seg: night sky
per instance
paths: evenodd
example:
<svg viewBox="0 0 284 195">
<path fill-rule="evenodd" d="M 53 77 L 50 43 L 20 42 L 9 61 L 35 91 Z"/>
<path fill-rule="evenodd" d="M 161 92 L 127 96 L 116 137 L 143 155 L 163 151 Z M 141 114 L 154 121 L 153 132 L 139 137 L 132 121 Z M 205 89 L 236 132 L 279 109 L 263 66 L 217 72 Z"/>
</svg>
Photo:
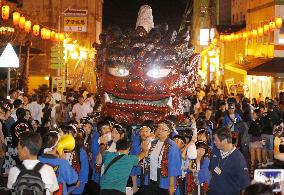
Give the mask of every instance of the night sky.
<svg viewBox="0 0 284 195">
<path fill-rule="evenodd" d="M 104 0 L 103 9 L 103 24 L 104 28 L 111 26 L 118 26 L 121 28 L 125 28 L 130 27 L 135 28 L 136 21 L 138 12 L 141 5 L 145 5 L 146 4 L 151 6 L 153 11 L 154 21 L 155 25 L 163 23 L 169 24 L 169 27 L 177 29 L 179 27 L 182 20 L 182 16 L 185 10 L 187 0 Z"/>
</svg>

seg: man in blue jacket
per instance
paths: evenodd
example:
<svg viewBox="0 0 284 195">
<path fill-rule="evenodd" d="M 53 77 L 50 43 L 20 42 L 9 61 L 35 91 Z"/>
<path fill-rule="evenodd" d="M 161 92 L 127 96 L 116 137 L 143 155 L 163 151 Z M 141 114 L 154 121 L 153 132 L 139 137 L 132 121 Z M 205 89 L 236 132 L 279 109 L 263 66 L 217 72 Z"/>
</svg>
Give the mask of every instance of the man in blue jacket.
<svg viewBox="0 0 284 195">
<path fill-rule="evenodd" d="M 250 185 L 250 180 L 247 165 L 245 160 L 243 156 L 239 150 L 232 144 L 232 135 L 230 130 L 225 127 L 217 129 L 214 133 L 214 140 L 215 146 L 212 152 L 210 162 L 211 180 L 210 182 L 208 195 L 239 195 L 241 191 Z"/>
</svg>

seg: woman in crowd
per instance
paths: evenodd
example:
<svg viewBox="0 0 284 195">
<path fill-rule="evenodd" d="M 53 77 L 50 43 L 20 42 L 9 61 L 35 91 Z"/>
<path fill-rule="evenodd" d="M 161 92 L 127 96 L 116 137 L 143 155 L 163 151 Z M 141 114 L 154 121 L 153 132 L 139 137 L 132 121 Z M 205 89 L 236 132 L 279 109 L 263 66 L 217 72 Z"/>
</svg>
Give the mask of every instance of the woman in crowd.
<svg viewBox="0 0 284 195">
<path fill-rule="evenodd" d="M 261 117 L 261 113 L 259 109 L 255 109 L 253 112 L 252 116 L 253 120 L 249 128 L 248 132 L 250 136 L 249 150 L 250 152 L 250 174 L 252 178 L 253 176 L 253 172 L 255 168 L 261 168 L 262 159 L 261 154 L 262 156 L 262 150 L 263 148 L 261 134 L 262 126 L 260 118 Z"/>
<path fill-rule="evenodd" d="M 202 141 L 198 141 L 196 142 L 197 154 L 197 158 L 193 160 L 190 161 L 190 165 L 189 166 L 190 173 L 188 174 L 187 179 L 186 192 L 190 194 L 191 195 L 205 195 L 208 189 L 208 186 L 210 178 L 209 163 L 210 161 L 208 157 L 208 145 L 206 142 Z"/>
<path fill-rule="evenodd" d="M 133 133 L 131 137 L 132 143 L 132 147 L 130 151 L 130 154 L 135 155 L 139 155 L 141 151 L 141 144 L 146 141 L 150 148 L 152 142 L 154 138 L 154 122 L 151 120 L 147 120 L 142 123 L 142 126 L 137 134 Z M 145 168 L 146 162 L 145 158 L 140 161 L 139 165 L 134 167 L 131 172 L 130 177 L 131 175 L 133 187 L 132 187 L 134 194 L 137 190 L 138 191 L 136 194 L 142 195 L 146 193 L 144 185 L 145 185 L 145 175 L 143 170 L 144 166 Z M 138 189 L 139 186 L 139 191 Z"/>
</svg>

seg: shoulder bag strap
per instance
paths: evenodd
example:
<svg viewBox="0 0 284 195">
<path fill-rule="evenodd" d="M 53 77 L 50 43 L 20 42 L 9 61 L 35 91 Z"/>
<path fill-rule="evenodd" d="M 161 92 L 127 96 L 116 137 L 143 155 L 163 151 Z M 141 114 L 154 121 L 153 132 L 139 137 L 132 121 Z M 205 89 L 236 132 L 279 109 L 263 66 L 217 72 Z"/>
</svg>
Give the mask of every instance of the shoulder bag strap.
<svg viewBox="0 0 284 195">
<path fill-rule="evenodd" d="M 104 171 L 103 175 L 105 175 L 109 168 L 116 162 L 124 156 L 124 154 L 122 154 L 117 156 L 113 159 L 112 159 L 110 163 L 109 163 Z"/>
<path fill-rule="evenodd" d="M 21 172 L 24 170 L 26 170 L 26 167 L 22 164 L 16 166 L 19 170 Z"/>
<path fill-rule="evenodd" d="M 44 164 L 40 162 L 38 163 L 37 163 L 33 169 L 34 171 L 39 172 L 43 166 Z"/>
</svg>

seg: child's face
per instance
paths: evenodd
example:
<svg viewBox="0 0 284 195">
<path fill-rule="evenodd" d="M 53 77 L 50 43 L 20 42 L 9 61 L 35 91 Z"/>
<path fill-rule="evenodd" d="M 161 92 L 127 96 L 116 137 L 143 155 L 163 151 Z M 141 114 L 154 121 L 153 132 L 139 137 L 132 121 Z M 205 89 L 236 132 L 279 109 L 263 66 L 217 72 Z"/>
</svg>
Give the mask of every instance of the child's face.
<svg viewBox="0 0 284 195">
<path fill-rule="evenodd" d="M 92 126 L 91 125 L 87 123 L 87 124 L 84 125 L 84 130 L 86 134 L 87 135 L 91 134 L 92 128 Z"/>
<path fill-rule="evenodd" d="M 111 132 L 111 127 L 108 125 L 104 125 L 101 129 L 101 134 L 104 135 L 110 132 Z"/>
<path fill-rule="evenodd" d="M 199 157 L 203 157 L 205 154 L 205 149 L 203 148 L 198 148 L 197 151 L 197 156 Z"/>
<path fill-rule="evenodd" d="M 113 141 L 116 142 L 122 138 L 122 137 L 119 133 L 115 128 L 113 128 L 111 136 Z"/>
<path fill-rule="evenodd" d="M 139 133 L 142 140 L 146 140 L 147 138 L 151 136 L 151 131 L 149 127 L 143 126 L 140 130 L 140 132 Z"/>
<path fill-rule="evenodd" d="M 207 139 L 205 133 L 201 133 L 203 134 L 199 134 L 197 139 L 198 141 L 202 141 L 207 142 Z"/>
<path fill-rule="evenodd" d="M 174 140 L 180 150 L 182 150 L 184 148 L 185 144 L 181 139 L 175 138 Z"/>
</svg>

